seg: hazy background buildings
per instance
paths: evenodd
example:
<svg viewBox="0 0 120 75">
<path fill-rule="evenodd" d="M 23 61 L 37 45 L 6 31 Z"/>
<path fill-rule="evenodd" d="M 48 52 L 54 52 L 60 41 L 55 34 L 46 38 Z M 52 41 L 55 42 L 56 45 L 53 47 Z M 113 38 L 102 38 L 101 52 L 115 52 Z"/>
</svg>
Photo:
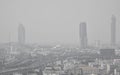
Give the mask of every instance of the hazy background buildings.
<svg viewBox="0 0 120 75">
<path fill-rule="evenodd" d="M 58 0 L 60 1 L 52 0 L 6 0 L 0 0 L 0 41 L 1 43 L 10 41 L 9 40 L 9 33 L 11 33 L 11 41 L 15 42 L 19 39 L 17 39 L 18 35 L 17 29 L 19 25 L 19 23 L 22 23 L 26 29 L 26 42 L 29 43 L 51 44 L 56 43 L 75 44 L 79 44 L 79 24 L 84 21 L 87 23 L 88 38 L 88 43 L 91 44 L 95 43 L 95 41 L 100 40 L 101 43 L 110 43 L 111 37 L 110 39 L 111 33 L 110 29 L 111 25 L 111 16 L 113 13 L 116 17 L 116 35 L 117 41 L 115 42 L 119 43 L 120 39 L 119 41 L 120 36 L 119 35 L 120 29 L 119 23 L 120 25 L 120 1 L 118 0 L 73 0 Z"/>
<path fill-rule="evenodd" d="M 31 74 L 40 75 L 52 74 L 57 75 L 94 75 L 120 75 L 120 39 L 119 32 L 120 34 L 120 5 L 120 1 L 118 0 L 62 0 L 18 0 L 0 0 L 0 75 L 27 75 Z M 68 46 L 63 44 L 73 44 Z M 79 45 L 79 47 L 74 45 Z"/>
</svg>

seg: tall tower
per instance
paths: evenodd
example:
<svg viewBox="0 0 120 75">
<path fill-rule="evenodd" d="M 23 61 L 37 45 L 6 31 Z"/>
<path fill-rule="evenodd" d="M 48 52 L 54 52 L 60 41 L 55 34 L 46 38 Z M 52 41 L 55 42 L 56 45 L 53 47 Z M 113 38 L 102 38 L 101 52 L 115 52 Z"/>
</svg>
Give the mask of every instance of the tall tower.
<svg viewBox="0 0 120 75">
<path fill-rule="evenodd" d="M 113 15 L 112 14 L 111 21 L 111 44 L 113 47 L 116 43 L 116 17 Z"/>
<path fill-rule="evenodd" d="M 21 24 L 19 24 L 18 31 L 18 40 L 19 44 L 24 44 L 25 42 L 25 29 L 23 25 Z"/>
<path fill-rule="evenodd" d="M 85 49 L 87 46 L 87 27 L 85 22 L 80 23 L 80 27 L 79 25 L 80 29 L 79 27 L 80 33 L 80 48 Z"/>
</svg>

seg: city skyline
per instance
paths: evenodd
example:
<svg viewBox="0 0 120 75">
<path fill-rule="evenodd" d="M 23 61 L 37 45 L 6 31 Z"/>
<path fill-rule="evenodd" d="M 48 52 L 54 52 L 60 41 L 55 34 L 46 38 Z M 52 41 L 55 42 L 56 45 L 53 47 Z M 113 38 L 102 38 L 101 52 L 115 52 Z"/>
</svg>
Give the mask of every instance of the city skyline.
<svg viewBox="0 0 120 75">
<path fill-rule="evenodd" d="M 1 38 L 0 41 L 1 43 L 8 42 L 9 40 L 9 33 L 11 33 L 11 40 L 12 42 L 16 42 L 17 40 L 17 28 L 20 21 L 25 27 L 26 29 L 26 42 L 29 43 L 36 43 L 47 44 L 56 43 L 75 44 L 79 45 L 79 23 L 85 21 L 88 25 L 87 29 L 88 33 L 88 39 L 89 37 L 88 44 L 92 44 L 95 43 L 96 40 L 100 40 L 101 43 L 110 43 L 110 33 L 111 15 L 113 14 L 115 15 L 117 20 L 116 25 L 116 34 L 117 36 L 116 41 L 117 39 L 116 43 L 119 43 L 120 39 L 119 41 L 120 36 L 118 35 L 120 31 L 119 28 L 120 28 L 119 23 L 120 25 L 120 15 L 119 5 L 120 1 L 116 0 L 115 1 L 109 0 L 109 2 L 104 0 L 98 1 L 94 0 L 90 1 L 81 1 L 83 0 L 77 1 L 68 0 L 66 1 L 54 1 L 56 0 L 48 1 L 41 1 L 37 0 L 33 2 L 32 0 L 27 1 L 22 0 L 20 1 L 16 1 L 12 0 L 6 3 L 6 1 L 2 0 L 0 1 L 1 5 L 0 8 L 2 12 L 0 12 L 0 34 Z"/>
<path fill-rule="evenodd" d="M 82 49 L 87 48 L 88 44 L 89 37 L 88 39 L 87 34 L 88 36 L 87 32 L 88 34 L 87 30 L 87 26 L 86 22 L 81 22 L 79 25 L 79 38 L 80 44 L 80 48 L 84 48 Z M 111 17 L 111 38 L 110 36 L 111 40 L 110 42 L 112 42 L 107 45 L 111 45 L 110 44 L 113 46 L 117 45 L 116 42 L 116 17 L 117 16 L 113 15 Z M 18 43 L 21 44 L 25 44 L 25 38 L 26 36 L 25 29 L 24 25 L 20 23 L 18 26 Z M 9 42 L 13 42 L 11 40 L 11 36 L 9 33 Z M 98 44 L 99 41 L 99 46 L 100 46 L 100 42 L 98 39 L 95 44 L 97 44 Z M 16 40 L 16 42 L 17 42 L 17 41 Z M 54 44 L 55 44 L 55 43 L 54 42 Z M 61 44 L 61 43 L 60 42 L 60 44 Z M 71 45 L 72 45 L 72 44 L 71 43 Z M 96 46 L 97 45 L 95 45 L 95 46 Z"/>
<path fill-rule="evenodd" d="M 120 0 L 0 0 L 0 75 L 120 75 L 120 19 Z"/>
<path fill-rule="evenodd" d="M 79 25 L 79 32 L 78 36 L 79 34 L 79 39 L 80 43 L 78 44 L 77 45 L 81 44 L 80 45 L 80 47 L 83 48 L 87 48 L 88 44 L 89 37 L 88 39 L 87 34 L 88 36 L 87 32 L 88 33 L 87 29 L 87 25 L 86 22 L 81 22 Z M 111 34 L 111 38 L 110 36 L 111 41 L 110 41 L 112 46 L 115 46 L 116 44 L 116 28 L 117 30 L 116 25 L 116 16 L 112 14 L 111 21 L 111 32 L 110 30 Z M 17 36 L 18 39 L 18 43 L 21 44 L 25 44 L 25 38 L 26 36 L 25 29 L 24 25 L 20 23 L 19 25 L 18 23 L 18 35 L 17 33 L 18 37 Z M 9 34 L 9 42 L 14 42 L 12 41 L 11 40 L 11 34 Z M 63 43 L 59 42 L 61 43 L 56 43 L 59 44 L 65 44 Z M 101 41 L 97 40 L 98 41 L 100 42 Z M 56 42 L 52 43 L 55 44 L 55 43 Z M 16 40 L 15 42 L 17 42 Z M 82 43 L 82 47 L 81 45 Z M 95 40 L 95 42 L 96 42 L 96 41 Z M 104 43 L 103 42 L 103 44 L 104 44 Z M 110 43 L 109 42 L 109 44 L 110 44 Z"/>
</svg>

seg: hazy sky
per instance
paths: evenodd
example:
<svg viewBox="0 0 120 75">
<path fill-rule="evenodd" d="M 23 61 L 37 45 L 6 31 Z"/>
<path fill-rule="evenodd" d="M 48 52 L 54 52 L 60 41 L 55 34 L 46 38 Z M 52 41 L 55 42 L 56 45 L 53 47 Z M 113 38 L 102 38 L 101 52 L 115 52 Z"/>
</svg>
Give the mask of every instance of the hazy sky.
<svg viewBox="0 0 120 75">
<path fill-rule="evenodd" d="M 80 22 L 84 22 L 83 21 L 87 23 L 88 35 L 88 39 L 90 44 L 95 42 L 95 40 L 99 40 L 104 43 L 109 43 L 110 39 L 110 29 L 111 15 L 113 14 L 116 16 L 117 20 L 117 40 L 119 43 L 120 39 L 120 0 L 0 0 L 0 42 L 8 42 L 9 40 L 9 33 L 11 33 L 11 40 L 13 41 L 17 41 L 17 32 L 18 26 L 21 22 L 25 27 L 26 31 L 26 42 L 29 43 L 39 43 L 43 44 L 59 43 L 63 43 L 67 44 L 68 43 L 75 44 L 79 44 L 79 26 Z"/>
</svg>

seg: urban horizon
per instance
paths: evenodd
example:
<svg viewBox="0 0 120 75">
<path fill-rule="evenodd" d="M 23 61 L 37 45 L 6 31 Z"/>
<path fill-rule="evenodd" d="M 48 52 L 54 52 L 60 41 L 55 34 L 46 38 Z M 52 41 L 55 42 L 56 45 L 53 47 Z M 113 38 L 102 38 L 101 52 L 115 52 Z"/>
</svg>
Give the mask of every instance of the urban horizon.
<svg viewBox="0 0 120 75">
<path fill-rule="evenodd" d="M 0 75 L 120 75 L 120 34 L 119 36 L 120 30 L 120 0 L 0 0 Z"/>
<path fill-rule="evenodd" d="M 88 29 L 87 31 L 88 28 L 87 27 L 89 24 L 85 22 L 81 22 L 79 25 L 79 35 L 78 33 L 79 37 L 79 41 L 80 43 L 78 44 L 68 43 L 56 42 L 58 41 L 54 42 L 47 42 L 47 44 L 45 43 L 36 42 L 32 43 L 27 43 L 26 40 L 27 39 L 26 36 L 27 33 L 25 32 L 27 32 L 26 29 L 22 23 L 21 22 L 18 26 L 18 31 L 17 29 L 18 35 L 17 33 L 18 37 L 16 38 L 18 38 L 16 42 L 15 40 L 14 43 L 17 43 L 28 44 L 32 44 L 47 45 L 59 45 L 57 44 L 61 45 L 65 45 L 68 46 L 66 45 L 70 46 L 71 45 L 76 46 L 80 46 L 81 44 L 81 41 L 80 40 L 84 40 L 84 35 L 85 33 L 86 43 L 86 47 L 88 45 L 89 46 L 98 45 L 99 43 L 99 47 L 101 45 L 114 45 L 112 44 L 116 45 L 114 44 L 118 45 L 120 44 L 115 42 L 117 41 L 116 38 L 116 28 L 117 30 L 116 25 L 116 16 L 112 14 L 111 18 L 111 22 L 110 26 L 112 26 L 110 28 L 111 32 L 110 30 L 111 34 L 111 35 L 109 43 L 103 43 L 99 40 L 94 40 L 94 43 L 91 44 L 88 42 L 89 40 L 88 36 L 87 38 L 88 34 Z M 11 41 L 11 32 L 8 37 L 9 37 L 8 42 L 4 42 L 4 43 L 8 43 L 11 42 L 12 44 L 13 41 Z M 83 26 L 86 26 L 84 27 L 81 27 L 83 23 Z M 81 39 L 82 37 L 83 35 L 83 39 Z M 82 45 L 84 43 L 83 41 Z M 38 32 L 37 34 L 39 34 Z M 49 43 L 51 44 L 48 44 Z"/>
</svg>

